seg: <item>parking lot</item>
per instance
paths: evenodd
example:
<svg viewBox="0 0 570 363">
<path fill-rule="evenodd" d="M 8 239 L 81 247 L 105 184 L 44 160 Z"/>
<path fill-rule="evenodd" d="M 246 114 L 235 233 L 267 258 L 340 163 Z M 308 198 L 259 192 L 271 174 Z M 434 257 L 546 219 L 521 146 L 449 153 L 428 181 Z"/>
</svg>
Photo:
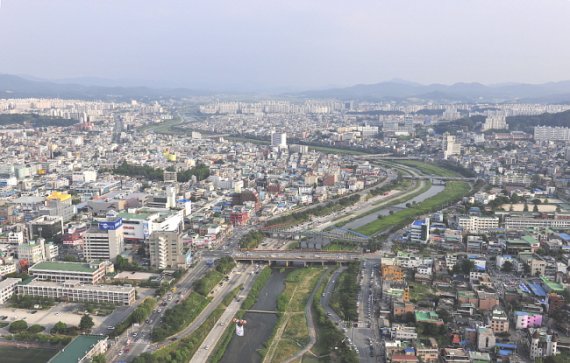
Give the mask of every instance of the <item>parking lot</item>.
<svg viewBox="0 0 570 363">
<path fill-rule="evenodd" d="M 82 315 L 78 311 L 82 304 L 72 303 L 59 303 L 51 308 L 43 310 L 27 309 L 21 309 L 6 307 L 0 307 L 0 316 L 8 316 L 4 321 L 11 322 L 18 320 L 25 320 L 29 325 L 38 324 L 44 326 L 48 330 L 59 321 L 71 325 L 78 326 Z M 106 317 L 92 316 L 93 320 L 95 324 L 95 328 L 102 324 Z M 7 326 L 5 329 L 7 334 Z"/>
</svg>

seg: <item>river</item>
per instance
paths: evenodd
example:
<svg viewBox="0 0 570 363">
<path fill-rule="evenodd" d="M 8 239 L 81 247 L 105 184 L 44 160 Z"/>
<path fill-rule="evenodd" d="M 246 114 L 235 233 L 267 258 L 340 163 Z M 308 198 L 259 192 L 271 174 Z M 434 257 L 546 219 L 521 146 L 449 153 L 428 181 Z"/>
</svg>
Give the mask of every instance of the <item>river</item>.
<svg viewBox="0 0 570 363">
<path fill-rule="evenodd" d="M 248 312 L 243 316 L 247 323 L 245 327 L 245 334 L 242 338 L 234 335 L 228 346 L 220 363 L 233 363 L 238 362 L 259 363 L 263 360 L 258 351 L 263 348 L 263 344 L 270 337 L 277 322 L 277 314 L 255 313 Z M 283 291 L 285 278 L 290 270 L 282 271 L 276 268 L 272 270 L 271 276 L 261 291 L 256 302 L 251 309 L 256 310 L 275 311 L 278 296 Z"/>
<path fill-rule="evenodd" d="M 414 202 L 418 203 L 436 195 L 444 190 L 445 186 L 443 185 L 433 185 L 425 192 L 420 194 L 412 199 L 390 207 L 385 208 L 352 221 L 346 224 L 344 227 L 350 229 L 355 229 L 372 222 L 376 220 L 379 215 L 385 216 L 389 215 L 390 211 L 396 212 L 406 208 L 405 204 Z"/>
</svg>

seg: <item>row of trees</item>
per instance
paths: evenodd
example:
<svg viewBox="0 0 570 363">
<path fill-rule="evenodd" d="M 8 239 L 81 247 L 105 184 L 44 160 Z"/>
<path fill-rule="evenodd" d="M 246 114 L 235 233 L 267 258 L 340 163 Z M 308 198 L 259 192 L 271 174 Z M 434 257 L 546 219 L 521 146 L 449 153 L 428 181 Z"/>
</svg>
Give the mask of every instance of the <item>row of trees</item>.
<svg viewBox="0 0 570 363">
<path fill-rule="evenodd" d="M 360 267 L 358 263 L 351 263 L 346 271 L 341 273 L 338 284 L 335 289 L 331 301 L 331 305 L 343 320 L 358 321 L 358 314 L 356 305 L 358 294 L 360 287 L 357 281 L 360 270 Z"/>
<path fill-rule="evenodd" d="M 239 244 L 240 244 L 240 248 L 245 249 L 253 249 L 259 246 L 259 245 L 263 240 L 265 237 L 264 233 L 258 230 L 253 230 L 248 233 L 241 238 Z"/>
<path fill-rule="evenodd" d="M 130 164 L 125 161 L 111 171 L 115 174 L 136 177 L 141 177 L 148 180 L 157 181 L 163 180 L 164 170 L 160 168 L 156 168 L 146 165 L 138 165 Z M 210 174 L 209 167 L 201 163 L 194 167 L 177 173 L 177 180 L 180 182 L 188 182 L 194 175 L 199 180 L 205 180 Z M 174 171 L 174 168 L 167 168 L 168 171 Z"/>
<path fill-rule="evenodd" d="M 153 297 L 148 297 L 123 321 L 116 326 L 115 329 L 111 334 L 111 336 L 115 337 L 120 335 L 126 330 L 134 323 L 141 323 L 150 316 L 153 310 L 156 305 L 156 301 Z"/>
<path fill-rule="evenodd" d="M 328 215 L 335 212 L 343 209 L 354 204 L 360 200 L 360 195 L 356 194 L 351 195 L 351 196 L 338 199 L 338 200 L 329 202 L 323 205 L 316 206 L 312 208 L 303 211 L 291 213 L 291 214 L 273 219 L 267 222 L 268 226 L 283 224 L 289 225 L 303 223 L 308 221 L 313 216 L 319 217 Z"/>
<path fill-rule="evenodd" d="M 24 125 L 28 124 L 35 128 L 52 126 L 59 127 L 68 127 L 78 123 L 78 120 L 66 119 L 58 117 L 51 117 L 33 114 L 0 114 L 0 125 L 6 125 L 17 124 Z"/>
</svg>

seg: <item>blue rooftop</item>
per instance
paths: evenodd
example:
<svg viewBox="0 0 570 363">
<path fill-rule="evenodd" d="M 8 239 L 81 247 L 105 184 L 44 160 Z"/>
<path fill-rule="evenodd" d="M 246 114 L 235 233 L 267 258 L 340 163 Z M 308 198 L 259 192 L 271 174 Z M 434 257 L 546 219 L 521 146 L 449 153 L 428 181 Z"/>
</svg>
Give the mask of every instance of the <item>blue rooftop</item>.
<svg viewBox="0 0 570 363">
<path fill-rule="evenodd" d="M 535 283 L 528 283 L 528 285 L 534 295 L 541 297 L 545 297 L 547 295 L 545 290 L 539 284 Z"/>
<path fill-rule="evenodd" d="M 423 220 L 415 220 L 412 225 L 415 226 L 419 227 L 424 225 L 425 223 L 425 221 Z"/>
<path fill-rule="evenodd" d="M 570 242 L 570 234 L 564 233 L 560 233 L 559 235 L 562 240 L 563 238 L 563 240 L 568 242 L 569 240 Z"/>
<path fill-rule="evenodd" d="M 514 350 L 517 349 L 517 345 L 513 343 L 496 343 L 496 347 L 504 349 L 510 349 Z"/>
</svg>

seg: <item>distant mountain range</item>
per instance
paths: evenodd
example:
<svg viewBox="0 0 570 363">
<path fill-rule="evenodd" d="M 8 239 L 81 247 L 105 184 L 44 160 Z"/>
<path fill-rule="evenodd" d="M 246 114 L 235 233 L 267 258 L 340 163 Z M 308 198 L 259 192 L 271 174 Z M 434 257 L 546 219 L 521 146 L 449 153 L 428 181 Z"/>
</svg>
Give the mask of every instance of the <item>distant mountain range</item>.
<svg viewBox="0 0 570 363">
<path fill-rule="evenodd" d="M 492 103 L 513 102 L 570 103 L 570 81 L 553 82 L 541 84 L 510 83 L 506 84 L 486 85 L 479 83 L 456 83 L 451 85 L 437 84 L 426 85 L 402 80 L 394 80 L 373 84 L 361 84 L 349 87 L 274 94 L 291 98 L 332 98 L 344 100 L 405 101 L 462 102 L 488 102 Z M 136 86 L 136 81 L 125 81 L 88 78 L 54 81 L 48 81 L 35 78 L 0 74 L 0 98 L 49 97 L 92 99 L 113 99 L 117 100 L 171 98 L 214 95 L 221 92 L 202 91 L 185 88 L 161 87 L 166 83 L 156 83 L 156 87 Z M 226 96 L 230 93 L 238 97 L 252 96 L 252 91 L 246 93 L 224 92 Z"/>
<path fill-rule="evenodd" d="M 354 99 L 367 100 L 419 100 L 443 102 L 505 102 L 514 101 L 523 102 L 566 103 L 570 102 L 570 81 L 555 82 L 540 84 L 529 84 L 515 83 L 491 85 L 486 85 L 479 83 L 456 83 L 451 85 L 437 84 L 424 85 L 417 83 L 397 80 L 372 84 L 361 84 L 349 87 L 310 91 L 294 94 L 299 97 L 318 98 L 334 98 L 346 100 Z"/>
<path fill-rule="evenodd" d="M 25 78 L 18 76 L 0 74 L 0 98 L 52 97 L 64 98 L 129 100 L 130 99 L 153 99 L 175 97 L 185 97 L 203 95 L 208 95 L 210 92 L 203 91 L 199 91 L 183 88 L 154 88 L 138 86 L 119 86 L 111 85 L 113 81 L 107 81 L 109 85 L 102 85 L 103 81 L 89 81 L 89 79 L 84 79 L 80 81 L 82 83 L 68 83 L 64 81 L 49 81 Z"/>
</svg>

